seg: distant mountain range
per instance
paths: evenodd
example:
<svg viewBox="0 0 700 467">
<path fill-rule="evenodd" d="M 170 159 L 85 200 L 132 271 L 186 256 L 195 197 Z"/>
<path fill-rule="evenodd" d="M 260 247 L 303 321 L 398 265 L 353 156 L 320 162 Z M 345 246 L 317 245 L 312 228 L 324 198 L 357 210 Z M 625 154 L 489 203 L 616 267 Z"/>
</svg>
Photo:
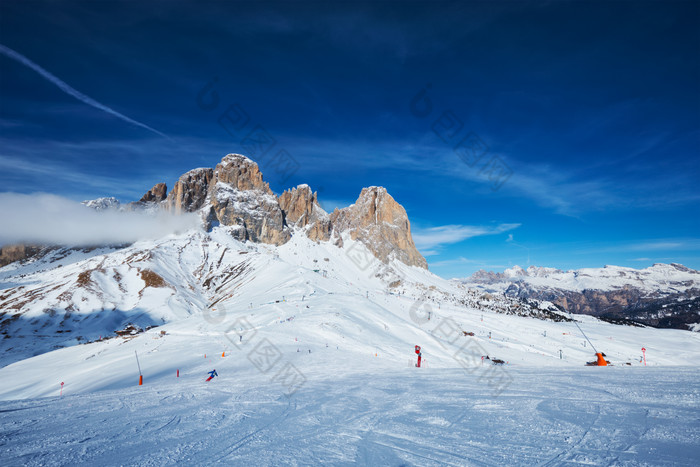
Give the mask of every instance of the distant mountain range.
<svg viewBox="0 0 700 467">
<path fill-rule="evenodd" d="M 700 330 L 700 278 L 700 272 L 675 263 L 669 264 L 656 264 L 644 269 L 637 269 L 614 266 L 566 271 L 551 268 L 530 266 L 526 269 L 516 266 L 501 273 L 488 272 L 483 270 L 477 272 L 467 279 L 457 280 L 462 284 L 489 292 L 502 294 L 506 296 L 550 301 L 562 309 L 573 313 L 593 315 L 613 322 L 635 322 L 656 327 Z"/>
</svg>

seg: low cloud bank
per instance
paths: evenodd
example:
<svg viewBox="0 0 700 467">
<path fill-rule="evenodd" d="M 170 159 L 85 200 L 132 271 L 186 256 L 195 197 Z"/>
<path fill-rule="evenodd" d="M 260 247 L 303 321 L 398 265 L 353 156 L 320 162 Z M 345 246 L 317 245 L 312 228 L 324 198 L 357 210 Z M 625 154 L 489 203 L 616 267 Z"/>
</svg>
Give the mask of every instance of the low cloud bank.
<svg viewBox="0 0 700 467">
<path fill-rule="evenodd" d="M 34 194 L 0 193 L 0 245 L 19 243 L 76 246 L 89 246 L 131 243 L 140 240 L 155 239 L 176 233 L 180 233 L 201 228 L 201 222 L 198 216 L 192 213 L 177 215 L 165 212 L 149 213 L 141 211 L 122 211 L 110 210 L 98 212 L 64 197 L 48 194 Z"/>
</svg>

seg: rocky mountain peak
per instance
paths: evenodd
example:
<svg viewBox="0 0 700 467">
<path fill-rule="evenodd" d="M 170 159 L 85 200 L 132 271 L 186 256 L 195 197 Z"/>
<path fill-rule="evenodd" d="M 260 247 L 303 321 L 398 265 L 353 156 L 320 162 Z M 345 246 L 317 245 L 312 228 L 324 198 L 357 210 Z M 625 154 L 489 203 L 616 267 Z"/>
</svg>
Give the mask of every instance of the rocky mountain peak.
<svg viewBox="0 0 700 467">
<path fill-rule="evenodd" d="M 285 213 L 287 225 L 307 225 L 316 214 L 321 212 L 326 213 L 321 208 L 317 200 L 317 193 L 312 192 L 310 187 L 304 184 L 292 189 L 284 191 L 278 198 L 280 205 Z"/>
<path fill-rule="evenodd" d="M 366 245 L 379 260 L 385 261 L 395 258 L 409 265 L 418 266 L 427 269 L 427 263 L 423 256 L 418 252 L 412 239 L 409 220 L 404 208 L 391 197 L 385 188 L 373 186 L 362 190 L 356 202 L 352 205 L 342 209 L 337 209 L 331 214 L 330 219 L 334 229 L 344 232 L 349 232 L 353 240 L 359 240 Z"/>
<path fill-rule="evenodd" d="M 161 202 L 167 198 L 167 187 L 165 183 L 157 183 L 152 189 L 145 193 L 143 197 L 138 202 L 145 203 L 153 202 L 156 203 Z"/>
<path fill-rule="evenodd" d="M 427 269 L 427 262 L 417 250 L 412 239 L 408 217 L 404 208 L 391 197 L 385 188 L 375 186 L 364 188 L 355 203 L 347 208 L 337 209 L 330 215 L 320 207 L 317 194 L 306 184 L 287 190 L 277 198 L 265 181 L 257 163 L 240 154 L 228 154 L 213 168 L 196 168 L 181 175 L 168 195 L 165 183 L 157 184 L 143 196 L 139 202 L 128 204 L 129 209 L 162 208 L 175 213 L 198 212 L 206 229 L 219 225 L 233 227 L 230 234 L 239 240 L 281 245 L 289 240 L 294 229 L 299 229 L 313 241 L 331 241 L 342 248 L 342 234 L 349 233 L 352 239 L 362 241 L 376 257 L 385 262 L 394 259 Z M 88 206 L 98 209 L 120 207 L 117 199 L 101 199 L 89 202 Z"/>
<path fill-rule="evenodd" d="M 89 208 L 97 211 L 114 210 L 118 210 L 120 207 L 120 203 L 118 199 L 114 197 L 102 197 L 96 199 L 83 201 L 81 204 Z"/>
<path fill-rule="evenodd" d="M 213 175 L 213 169 L 209 168 L 197 168 L 182 174 L 167 197 L 167 205 L 169 209 L 177 213 L 197 211 L 203 206 L 207 198 Z"/>
<path fill-rule="evenodd" d="M 318 241 L 326 241 L 330 239 L 332 226 L 329 215 L 323 210 L 318 202 L 317 193 L 312 191 L 308 185 L 303 184 L 284 192 L 279 196 L 278 201 L 285 215 L 285 221 L 288 226 L 305 228 L 307 236 L 313 240 Z"/>
<path fill-rule="evenodd" d="M 268 183 L 264 182 L 262 174 L 257 163 L 242 155 L 238 154 L 227 154 L 221 161 L 214 170 L 215 184 L 221 182 L 241 191 L 252 190 L 260 190 L 267 194 L 272 194 Z"/>
</svg>

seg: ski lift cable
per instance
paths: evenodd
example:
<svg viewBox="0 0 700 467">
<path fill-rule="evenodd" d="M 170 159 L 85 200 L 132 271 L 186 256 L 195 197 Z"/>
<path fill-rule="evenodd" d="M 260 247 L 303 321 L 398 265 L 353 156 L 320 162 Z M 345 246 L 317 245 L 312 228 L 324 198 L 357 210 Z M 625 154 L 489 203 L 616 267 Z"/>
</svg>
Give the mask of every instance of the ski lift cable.
<svg viewBox="0 0 700 467">
<path fill-rule="evenodd" d="M 587 336 L 580 327 L 578 323 L 573 317 L 569 311 L 569 313 L 570 317 L 581 333 L 591 346 L 596 354 L 597 353 L 598 353 L 597 349 L 595 347 Z"/>
</svg>

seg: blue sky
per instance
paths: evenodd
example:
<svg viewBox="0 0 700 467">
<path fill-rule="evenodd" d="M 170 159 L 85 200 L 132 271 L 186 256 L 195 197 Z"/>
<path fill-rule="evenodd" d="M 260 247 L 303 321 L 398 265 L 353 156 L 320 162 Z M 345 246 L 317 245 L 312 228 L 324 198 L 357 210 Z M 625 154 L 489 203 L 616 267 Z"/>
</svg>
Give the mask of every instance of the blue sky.
<svg viewBox="0 0 700 467">
<path fill-rule="evenodd" d="M 239 152 L 256 159 L 275 192 L 308 182 L 327 209 L 352 203 L 364 186 L 382 185 L 407 209 L 416 241 L 433 271 L 446 277 L 464 277 L 479 269 L 501 270 L 512 265 L 540 265 L 568 269 L 613 264 L 644 268 L 655 262 L 677 262 L 700 269 L 700 2 L 433 2 L 325 3 L 123 2 L 29 2 L 1 2 L 0 8 L 0 192 L 46 192 L 78 200 L 107 196 L 134 201 L 157 182 L 171 184 L 188 169 L 215 165 L 225 153 Z M 250 145 L 247 135 L 264 136 L 270 144 Z M 289 166 L 274 165 L 280 150 Z"/>
</svg>

